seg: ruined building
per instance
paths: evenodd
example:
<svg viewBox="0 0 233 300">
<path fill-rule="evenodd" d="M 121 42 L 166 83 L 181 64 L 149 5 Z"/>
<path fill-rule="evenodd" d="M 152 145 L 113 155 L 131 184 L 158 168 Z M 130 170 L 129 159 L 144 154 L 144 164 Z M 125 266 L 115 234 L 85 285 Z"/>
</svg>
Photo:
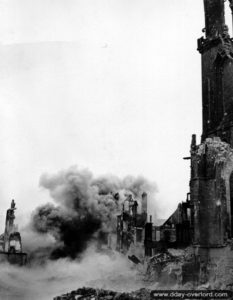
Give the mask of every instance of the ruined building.
<svg viewBox="0 0 233 300">
<path fill-rule="evenodd" d="M 6 215 L 5 225 L 5 229 L 4 233 L 0 236 L 0 261 L 7 261 L 13 264 L 25 265 L 27 258 L 27 254 L 23 252 L 22 247 L 21 236 L 16 225 L 14 224 L 15 216 L 15 212 L 16 208 L 14 200 L 12 200 L 11 205 L 11 207 L 7 210 Z"/>
<path fill-rule="evenodd" d="M 147 223 L 145 227 L 145 239 L 144 243 L 145 249 L 145 256 L 149 257 L 154 255 L 159 252 L 164 251 L 168 248 L 176 248 L 185 247 L 191 244 L 193 240 L 194 230 L 194 208 L 191 202 L 190 197 L 190 193 L 188 193 L 187 197 L 185 202 L 180 203 L 174 213 L 166 220 L 165 220 L 159 225 L 157 221 L 154 225 L 150 217 L 150 222 Z"/>
<path fill-rule="evenodd" d="M 147 214 L 147 194 L 144 192 L 141 199 L 141 212 L 138 208 L 138 202 L 134 200 L 130 194 L 127 198 L 124 203 L 121 214 L 117 216 L 117 245 L 116 249 L 121 252 L 135 255 L 142 260 L 146 257 L 150 257 L 162 251 L 164 251 L 168 248 L 174 248 L 185 247 L 191 244 L 193 240 L 194 230 L 194 210 L 190 200 L 190 193 L 188 194 L 185 202 L 180 203 L 175 211 L 168 219 L 161 222 L 157 220 L 153 224 L 152 216 Z"/>
<path fill-rule="evenodd" d="M 187 217 L 187 224 L 190 229 L 191 238 L 190 242 L 208 251 L 207 249 L 224 247 L 229 239 L 233 237 L 233 39 L 229 36 L 228 27 L 225 23 L 225 13 L 224 0 L 204 0 L 205 20 L 205 37 L 201 37 L 198 41 L 198 50 L 201 54 L 202 58 L 202 95 L 203 129 L 200 146 L 196 144 L 196 136 L 193 134 L 191 145 L 191 165 L 190 198 L 186 202 L 185 206 L 189 208 L 189 217 Z M 171 218 L 173 222 L 166 221 L 165 226 L 173 223 L 176 227 L 174 241 L 178 239 L 182 234 L 177 227 L 180 212 L 176 211 Z M 230 1 L 230 6 L 233 10 L 233 1 Z"/>
<path fill-rule="evenodd" d="M 136 255 L 136 250 L 144 248 L 144 253 L 148 260 L 150 275 L 156 273 L 157 277 L 153 277 L 154 281 L 163 283 L 166 288 L 170 286 L 169 282 L 178 286 L 187 284 L 187 288 L 196 287 L 213 290 L 226 289 L 233 290 L 233 40 L 230 36 L 225 21 L 225 0 L 204 0 L 205 24 L 205 37 L 198 38 L 198 50 L 201 54 L 202 64 L 202 99 L 203 127 L 201 143 L 197 145 L 196 136 L 192 135 L 190 157 L 185 157 L 191 161 L 190 191 L 187 195 L 186 201 L 179 204 L 175 212 L 161 224 L 153 224 L 151 219 L 147 221 L 147 209 L 139 214 L 137 210 L 138 205 L 131 197 L 126 201 L 128 206 L 123 208 L 122 214 L 118 216 L 117 235 L 117 244 L 118 250 L 127 253 L 133 248 Z M 176 255 L 174 249 L 165 252 L 169 248 L 184 248 L 184 255 L 180 258 Z M 98 292 L 88 289 L 95 299 L 98 299 Z M 79 290 L 73 294 L 83 295 L 86 290 Z M 233 0 L 230 0 L 230 7 L 233 15 Z M 138 262 L 137 257 L 131 256 L 131 261 Z M 61 297 L 69 300 L 71 293 Z M 139 295 L 140 299 L 145 299 L 145 295 Z M 56 299 L 64 299 L 60 297 Z"/>
<path fill-rule="evenodd" d="M 140 200 L 141 205 L 140 209 L 137 201 L 133 199 L 132 195 L 128 195 L 125 200 L 123 205 L 121 214 L 117 216 L 117 231 L 116 250 L 123 253 L 133 254 L 143 260 L 146 257 L 150 257 L 169 248 L 174 248 L 185 247 L 189 245 L 193 242 L 194 230 L 194 207 L 190 199 L 190 193 L 187 194 L 187 198 L 185 202 L 180 203 L 174 213 L 166 220 L 155 220 L 153 224 L 152 215 L 148 217 L 147 204 L 147 195 L 144 191 Z"/>
<path fill-rule="evenodd" d="M 196 254 L 201 266 L 202 270 L 211 270 L 221 262 L 221 264 L 233 265 L 233 251 L 229 252 L 229 245 L 233 236 L 233 40 L 229 35 L 227 26 L 225 23 L 225 13 L 224 0 L 204 0 L 205 20 L 205 38 L 203 37 L 198 40 L 198 50 L 201 54 L 202 60 L 202 98 L 203 128 L 201 144 L 197 146 L 195 134 L 192 138 L 191 149 L 191 178 L 190 182 L 191 202 L 194 207 L 194 235 L 193 242 Z M 230 1 L 230 8 L 233 9 L 233 1 Z M 204 274 L 208 277 L 210 274 Z"/>
<path fill-rule="evenodd" d="M 205 282 L 211 278 L 221 276 L 227 281 L 226 274 L 230 274 L 229 270 L 233 271 L 233 141 L 233 40 L 228 33 L 228 27 L 225 23 L 225 0 L 204 0 L 205 24 L 205 37 L 198 38 L 198 50 L 201 54 L 202 66 L 202 96 L 203 130 L 200 144 L 197 144 L 196 135 L 192 136 L 190 155 L 191 167 L 190 192 L 185 202 L 179 204 L 177 210 L 162 224 L 154 225 L 151 220 L 143 226 L 144 238 L 145 256 L 150 257 L 160 251 L 170 247 L 181 247 L 192 246 L 191 272 L 193 272 L 197 281 Z M 230 8 L 233 14 L 233 0 L 230 0 Z"/>
<path fill-rule="evenodd" d="M 233 237 L 233 224 L 232 220 L 233 214 L 233 162 L 232 158 L 233 134 L 233 41 L 228 32 L 228 28 L 225 24 L 224 9 L 224 0 L 212 1 L 204 1 L 205 9 L 205 29 L 206 37 L 198 40 L 198 49 L 202 57 L 203 126 L 202 141 L 201 145 L 196 146 L 196 138 L 193 136 L 191 148 L 191 179 L 190 184 L 191 196 L 191 200 L 195 208 L 195 228 L 194 243 L 208 247 L 223 246 L 228 238 Z"/>
<path fill-rule="evenodd" d="M 122 209 L 122 213 L 117 216 L 117 250 L 123 253 L 127 253 L 131 250 L 133 254 L 135 254 L 141 258 L 145 255 L 144 254 L 145 226 L 147 221 L 147 194 L 143 192 L 141 202 L 141 212 L 139 212 L 138 206 L 138 202 L 134 199 L 133 199 L 132 195 L 128 195 L 125 200 Z"/>
<path fill-rule="evenodd" d="M 201 140 L 201 144 L 197 144 L 195 135 L 192 136 L 190 153 L 191 167 L 190 194 L 187 200 L 163 225 L 163 242 L 165 232 L 169 229 L 166 240 L 179 246 L 181 241 L 192 245 L 193 252 L 189 271 L 193 273 L 193 278 L 199 283 L 212 282 L 221 282 L 221 277 L 226 285 L 232 285 L 233 257 L 233 143 L 233 40 L 230 36 L 225 21 L 225 9 L 224 0 L 204 0 L 205 22 L 205 37 L 198 38 L 198 47 L 202 60 L 202 96 L 203 130 Z M 152 238 L 151 247 L 156 248 L 156 239 Z M 183 209 L 186 210 L 185 217 L 180 219 Z M 231 0 L 230 7 L 233 11 L 233 1 Z M 188 271 L 188 263 L 183 267 Z M 147 254 L 151 255 L 150 247 Z M 178 212 L 181 207 L 181 214 Z"/>
</svg>

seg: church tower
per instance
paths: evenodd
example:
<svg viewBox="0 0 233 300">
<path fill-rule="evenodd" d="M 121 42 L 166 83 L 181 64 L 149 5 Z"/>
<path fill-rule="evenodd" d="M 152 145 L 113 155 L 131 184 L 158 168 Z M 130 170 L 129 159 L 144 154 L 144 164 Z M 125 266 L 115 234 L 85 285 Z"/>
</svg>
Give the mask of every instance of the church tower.
<svg viewBox="0 0 233 300">
<path fill-rule="evenodd" d="M 210 279 L 214 281 L 216 270 L 215 266 L 222 266 L 222 271 L 218 270 L 222 275 L 225 281 L 232 282 L 232 277 L 227 277 L 228 268 L 232 265 L 232 255 L 231 244 L 233 240 L 233 40 L 229 34 L 227 25 L 225 23 L 225 0 L 204 0 L 205 26 L 203 30 L 205 36 L 198 39 L 198 50 L 201 54 L 202 74 L 202 119 L 203 129 L 202 133 L 201 144 L 197 144 L 195 135 L 192 136 L 191 151 L 190 203 L 194 210 L 194 223 L 193 246 L 195 260 L 193 262 L 196 267 L 199 284 L 200 283 L 210 282 Z M 233 11 L 233 0 L 230 0 L 230 7 Z"/>
<path fill-rule="evenodd" d="M 227 26 L 225 23 L 225 9 L 224 0 L 204 0 L 205 24 L 204 31 L 206 35 L 198 40 L 198 50 L 201 54 L 202 66 L 202 98 L 203 128 L 201 144 L 196 146 L 196 139 L 193 135 L 191 147 L 191 173 L 190 188 L 191 202 L 194 208 L 194 242 L 198 247 L 209 248 L 224 247 L 228 239 L 233 237 L 233 146 L 233 40 L 229 35 Z"/>
<path fill-rule="evenodd" d="M 203 127 L 202 142 L 208 137 L 219 136 L 221 140 L 227 142 L 233 147 L 233 40 L 229 35 L 227 26 L 225 22 L 224 0 L 204 0 L 205 20 L 205 27 L 203 30 L 205 33 L 205 38 L 203 37 L 198 40 L 198 49 L 202 56 L 202 87 L 203 109 Z M 231 8 L 233 8 L 233 1 L 231 1 Z"/>
</svg>

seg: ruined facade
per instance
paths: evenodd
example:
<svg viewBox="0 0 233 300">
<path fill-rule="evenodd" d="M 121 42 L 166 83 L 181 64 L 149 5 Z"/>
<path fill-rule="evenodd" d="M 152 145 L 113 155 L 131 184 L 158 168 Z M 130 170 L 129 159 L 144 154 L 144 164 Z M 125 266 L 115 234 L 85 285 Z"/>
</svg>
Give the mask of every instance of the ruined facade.
<svg viewBox="0 0 233 300">
<path fill-rule="evenodd" d="M 190 153 L 191 164 L 190 197 L 186 202 L 185 207 L 188 208 L 188 215 L 181 218 L 182 222 L 179 221 L 181 215 L 178 210 L 164 223 L 163 227 L 168 228 L 170 223 L 170 232 L 165 239 L 170 242 L 182 242 L 186 241 L 194 246 L 196 258 L 201 264 L 211 260 L 212 253 L 214 253 L 215 260 L 221 256 L 221 250 L 228 245 L 233 237 L 233 119 L 233 41 L 228 32 L 228 28 L 225 22 L 225 11 L 224 0 L 204 0 L 205 20 L 205 37 L 198 38 L 198 50 L 201 54 L 202 60 L 202 96 L 203 128 L 201 144 L 197 145 L 195 135 L 192 136 L 191 148 Z M 230 6 L 233 10 L 233 1 L 230 1 Z"/>
<path fill-rule="evenodd" d="M 141 202 L 141 213 L 139 210 L 137 201 L 134 200 L 130 194 L 127 198 L 124 203 L 121 214 L 117 216 L 117 237 L 116 250 L 123 253 L 133 254 L 142 259 L 146 257 L 151 257 L 163 251 L 165 251 L 169 248 L 181 248 L 188 246 L 193 242 L 194 232 L 194 208 L 190 200 L 190 193 L 187 194 L 187 198 L 185 202 L 180 203 L 175 211 L 168 219 L 161 222 L 154 220 L 154 224 L 151 214 L 148 218 L 147 211 L 147 194 L 143 192 Z"/>
<path fill-rule="evenodd" d="M 117 250 L 123 253 L 127 253 L 131 251 L 135 254 L 141 258 L 144 256 L 144 250 L 145 230 L 145 226 L 147 222 L 147 194 L 143 192 L 141 202 L 141 212 L 139 211 L 138 206 L 138 202 L 134 199 L 133 199 L 132 195 L 128 195 L 125 200 L 123 205 L 121 214 L 117 216 Z"/>
<path fill-rule="evenodd" d="M 179 204 L 177 210 L 163 223 L 159 225 L 153 224 L 151 220 L 144 225 L 144 240 L 145 256 L 150 257 L 171 247 L 176 248 L 190 246 L 191 252 L 189 261 L 183 264 L 183 281 L 188 280 L 194 281 L 198 284 L 208 281 L 223 278 L 229 285 L 233 285 L 231 277 L 233 270 L 233 152 L 233 40 L 230 36 L 225 21 L 225 9 L 224 0 L 204 0 L 205 24 L 205 37 L 198 38 L 198 50 L 201 54 L 202 66 L 202 99 L 203 127 L 201 143 L 197 145 L 196 136 L 192 136 L 190 155 L 191 166 L 190 189 L 186 201 Z M 233 1 L 231 0 L 230 7 L 233 13 Z M 187 273 L 193 273 L 187 280 Z"/>
<path fill-rule="evenodd" d="M 185 202 L 180 203 L 175 211 L 168 219 L 159 224 L 157 222 L 153 225 L 152 221 L 146 224 L 145 229 L 145 256 L 152 256 L 156 254 L 161 251 L 166 251 L 167 248 L 181 248 L 185 247 L 189 245 L 193 242 L 194 232 L 194 208 L 190 200 L 190 193 L 188 193 L 187 197 Z"/>
<path fill-rule="evenodd" d="M 26 263 L 27 257 L 26 253 L 23 253 L 22 245 L 21 236 L 16 225 L 14 223 L 16 206 L 14 200 L 12 200 L 10 208 L 6 211 L 5 229 L 4 233 L 0 236 L 0 261 L 7 261 L 14 264 L 24 265 Z"/>
<path fill-rule="evenodd" d="M 227 26 L 225 22 L 225 9 L 224 0 L 204 0 L 205 22 L 205 37 L 198 38 L 198 47 L 202 60 L 202 96 L 203 130 L 201 140 L 201 144 L 197 144 L 195 135 L 192 136 L 190 153 L 191 167 L 190 192 L 185 203 L 180 204 L 178 208 L 166 222 L 160 227 L 146 225 L 149 229 L 151 242 L 145 241 L 146 255 L 151 256 L 154 250 L 169 247 L 180 247 L 185 244 L 191 246 L 190 257 L 182 266 L 182 283 L 191 281 L 198 285 L 208 282 L 218 286 L 223 284 L 227 287 L 233 285 L 232 279 L 233 265 L 233 40 L 229 35 Z M 153 235 L 153 228 L 160 233 Z M 233 11 L 233 1 L 230 1 L 230 7 Z"/>
<path fill-rule="evenodd" d="M 198 277 L 199 282 L 214 281 L 224 278 L 225 283 L 231 285 L 233 280 L 228 275 L 233 269 L 233 254 L 232 250 L 233 226 L 233 107 L 233 41 L 228 32 L 228 28 L 225 22 L 225 11 L 224 0 L 204 0 L 205 22 L 205 37 L 198 39 L 198 51 L 200 52 L 202 60 L 202 98 L 203 128 L 201 142 L 200 146 L 196 144 L 196 136 L 193 134 L 191 145 L 191 168 L 190 191 L 190 201 L 194 208 L 194 233 L 193 240 L 194 262 L 197 267 Z M 233 9 L 233 1 L 230 1 L 230 8 Z"/>
<path fill-rule="evenodd" d="M 198 40 L 198 49 L 202 57 L 202 81 L 203 123 L 202 144 L 197 147 L 194 135 L 191 147 L 191 179 L 190 184 L 191 200 L 195 208 L 195 231 L 194 242 L 199 245 L 208 247 L 223 246 L 228 238 L 233 237 L 232 216 L 233 218 L 233 195 L 231 192 L 233 189 L 231 175 L 233 168 L 232 159 L 231 159 L 233 143 L 233 42 L 229 35 L 227 26 L 225 22 L 224 0 L 212 1 L 204 0 L 205 14 L 205 26 L 206 37 Z"/>
<path fill-rule="evenodd" d="M 147 275 L 155 281 L 161 283 L 165 274 L 164 285 L 166 289 L 173 284 L 177 286 L 196 287 L 213 290 L 226 289 L 233 290 L 233 171 L 233 39 L 229 36 L 228 29 L 225 23 L 225 0 L 204 0 L 205 20 L 205 37 L 198 38 L 198 49 L 202 58 L 202 97 L 203 127 L 201 143 L 197 145 L 196 136 L 192 135 L 190 154 L 189 158 L 191 162 L 190 191 L 187 195 L 186 201 L 179 204 L 175 212 L 165 221 L 161 224 L 153 224 L 151 219 L 147 220 L 147 210 L 142 210 L 139 216 L 137 210 L 137 203 L 131 197 L 127 200 L 129 204 L 118 217 L 117 234 L 117 249 L 122 252 L 127 253 L 133 245 L 144 245 L 144 254 L 148 259 Z M 167 249 L 170 248 L 183 248 L 183 255 L 176 255 L 175 250 L 181 252 L 180 249 Z M 54 299 L 70 299 L 71 293 Z M 233 14 L 233 0 L 230 0 L 230 7 Z M 73 294 L 83 295 L 83 291 L 79 290 Z M 131 261 L 138 262 L 137 257 L 131 257 Z M 139 299 L 146 299 L 145 296 L 140 295 Z M 94 298 L 97 292 L 91 291 Z"/>
</svg>

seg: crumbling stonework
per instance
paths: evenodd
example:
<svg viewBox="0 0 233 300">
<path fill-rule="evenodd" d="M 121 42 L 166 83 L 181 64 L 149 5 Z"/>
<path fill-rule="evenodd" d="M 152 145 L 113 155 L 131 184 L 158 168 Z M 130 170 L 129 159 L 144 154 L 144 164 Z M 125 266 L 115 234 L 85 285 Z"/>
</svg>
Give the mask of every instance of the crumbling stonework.
<svg viewBox="0 0 233 300">
<path fill-rule="evenodd" d="M 203 100 L 203 128 L 202 141 L 209 137 L 219 136 L 224 141 L 233 146 L 232 135 L 232 125 L 233 103 L 232 99 L 233 91 L 232 77 L 233 75 L 233 66 L 232 62 L 233 58 L 233 42 L 229 35 L 227 26 L 225 23 L 225 19 L 224 0 L 204 0 L 205 14 L 205 27 L 203 31 L 207 34 L 198 40 L 198 49 L 202 56 L 202 92 Z"/>
<path fill-rule="evenodd" d="M 202 140 L 200 145 L 196 145 L 196 137 L 193 135 L 191 146 L 191 168 L 190 191 L 190 200 L 194 207 L 194 227 L 193 250 L 193 258 L 190 263 L 195 267 L 195 278 L 191 279 L 197 284 L 203 284 L 207 282 L 214 284 L 219 284 L 221 277 L 225 279 L 229 270 L 233 268 L 232 258 L 233 254 L 229 245 L 233 237 L 233 141 L 233 40 L 229 34 L 227 25 L 225 23 L 225 15 L 224 0 L 204 0 L 205 16 L 205 37 L 198 39 L 198 49 L 202 57 L 202 97 L 203 125 Z M 232 1 L 230 1 L 230 6 L 232 10 Z M 221 274 L 218 279 L 218 274 Z"/>
<path fill-rule="evenodd" d="M 6 214 L 5 227 L 4 235 L 3 233 L 0 237 L 0 262 L 2 262 L 6 261 L 12 264 L 15 264 L 22 265 L 26 264 L 27 258 L 27 254 L 23 252 L 22 245 L 21 236 L 16 225 L 14 224 L 15 216 L 15 212 L 16 208 L 14 200 L 12 200 L 11 205 L 11 207 L 7 210 Z"/>
<path fill-rule="evenodd" d="M 202 97 L 203 127 L 201 143 L 197 145 L 195 134 L 192 138 L 190 156 L 184 159 L 191 159 L 190 193 L 185 203 L 181 203 L 173 214 L 160 226 L 154 226 L 151 220 L 137 227 L 137 220 L 135 212 L 137 208 L 136 204 L 131 201 L 131 209 L 129 213 L 124 213 L 118 217 L 118 243 L 120 251 L 127 252 L 133 243 L 136 227 L 143 228 L 144 236 L 145 258 L 144 263 L 147 267 L 145 278 L 146 282 L 156 283 L 157 287 L 161 286 L 191 289 L 233 289 L 233 79 L 233 40 L 230 36 L 225 21 L 225 15 L 224 0 L 204 0 L 205 16 L 205 37 L 198 38 L 198 50 L 201 54 L 202 60 Z M 98 298 L 97 292 L 93 291 L 92 298 L 79 298 L 83 299 L 126 299 L 137 298 L 137 294 L 120 295 L 109 293 Z M 177 247 L 186 247 L 177 257 L 167 250 L 170 245 Z M 72 299 L 70 293 L 61 297 L 55 298 L 55 300 L 66 299 Z M 130 259 L 136 264 L 140 263 L 138 259 L 131 254 Z M 230 6 L 233 13 L 233 0 L 230 0 Z M 141 293 L 140 299 L 147 299 L 145 295 Z"/>
<path fill-rule="evenodd" d="M 230 267 L 233 271 L 233 253 L 230 249 L 229 244 L 232 237 L 232 188 L 230 178 L 233 171 L 233 151 L 229 144 L 224 142 L 218 137 L 208 138 L 200 145 L 191 144 L 191 178 L 190 182 L 191 200 L 194 206 L 194 224 L 193 259 L 191 264 L 195 270 L 194 277 L 190 279 L 197 285 L 208 282 L 215 286 L 215 284 L 222 285 L 219 281 L 227 275 Z M 233 280 L 229 278 L 229 284 Z M 221 276 L 216 276 L 219 272 Z"/>
<path fill-rule="evenodd" d="M 162 253 L 157 254 L 149 259 L 148 258 L 147 265 L 147 269 L 145 275 L 145 280 L 148 282 L 158 282 L 159 285 L 164 286 L 171 286 L 178 285 L 182 284 L 182 262 L 184 258 L 184 254 L 181 250 L 179 254 L 179 255 L 174 256 L 171 252 L 167 251 Z"/>
<path fill-rule="evenodd" d="M 232 155 L 232 151 L 229 145 L 221 141 L 220 138 L 208 138 L 201 145 L 197 146 L 192 145 L 191 154 L 191 179 L 190 183 L 191 201 L 194 206 L 194 210 L 195 214 L 194 219 L 194 243 L 204 247 L 217 247 L 224 246 L 225 242 L 230 236 L 230 212 L 227 204 L 226 187 L 225 169 L 229 169 L 232 164 L 229 159 Z"/>
<path fill-rule="evenodd" d="M 137 255 L 140 259 L 144 257 L 144 248 L 145 230 L 145 226 L 147 222 L 147 195 L 145 192 L 142 194 L 141 205 L 141 212 L 138 211 L 138 204 L 136 200 L 130 195 L 126 198 L 123 205 L 121 214 L 117 216 L 117 248 L 116 246 L 117 251 L 121 252 L 125 254 L 128 253 L 129 255 L 134 254 L 132 255 Z"/>
</svg>

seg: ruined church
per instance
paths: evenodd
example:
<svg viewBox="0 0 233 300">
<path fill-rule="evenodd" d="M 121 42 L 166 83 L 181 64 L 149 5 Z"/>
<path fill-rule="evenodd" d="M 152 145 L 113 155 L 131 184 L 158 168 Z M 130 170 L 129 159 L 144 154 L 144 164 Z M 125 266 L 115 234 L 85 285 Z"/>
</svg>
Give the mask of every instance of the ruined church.
<svg viewBox="0 0 233 300">
<path fill-rule="evenodd" d="M 191 239 L 188 241 L 199 248 L 205 249 L 205 253 L 211 253 L 206 249 L 215 249 L 225 247 L 230 239 L 233 238 L 233 39 L 229 36 L 228 27 L 225 23 L 225 9 L 224 0 L 204 0 L 205 20 L 205 27 L 203 30 L 205 37 L 198 38 L 198 50 L 201 54 L 202 68 L 202 101 L 203 123 L 203 130 L 200 144 L 197 144 L 195 135 L 192 136 L 190 155 L 191 165 L 190 191 L 185 204 L 186 210 L 182 217 L 184 203 L 178 206 L 178 211 L 170 219 L 167 223 L 176 225 L 182 223 L 182 221 L 189 221 L 186 225 L 186 232 L 188 229 Z M 179 240 L 179 230 L 177 227 L 175 240 Z M 230 7 L 233 13 L 233 1 L 231 0 Z"/>
<path fill-rule="evenodd" d="M 203 129 L 200 143 L 197 143 L 196 135 L 192 134 L 190 156 L 185 158 L 191 161 L 190 189 L 185 202 L 180 203 L 174 213 L 165 221 L 161 224 L 153 224 L 151 218 L 142 224 L 137 222 L 137 216 L 132 212 L 131 223 L 127 223 L 126 212 L 117 218 L 124 223 L 118 226 L 119 246 L 121 250 L 129 250 L 131 245 L 125 234 L 129 228 L 134 234 L 134 244 L 141 240 L 139 232 L 143 231 L 144 247 L 144 257 L 151 257 L 169 248 L 190 248 L 190 257 L 183 267 L 184 273 L 192 273 L 192 277 L 185 279 L 203 283 L 214 277 L 223 276 L 231 270 L 233 271 L 233 151 L 233 39 L 229 34 L 228 27 L 225 22 L 225 0 L 204 0 L 205 26 L 203 30 L 205 36 L 198 39 L 198 50 L 201 55 L 202 73 L 202 109 Z M 230 8 L 233 14 L 233 0 L 230 0 Z"/>
<path fill-rule="evenodd" d="M 193 206 L 194 230 L 193 241 L 193 245 L 203 276 L 210 277 L 213 270 L 219 269 L 220 265 L 224 268 L 229 268 L 233 266 L 232 237 L 233 239 L 233 39 L 229 36 L 228 27 L 225 22 L 225 9 L 224 0 L 204 0 L 205 20 L 204 36 L 198 40 L 198 50 L 201 54 L 202 66 L 202 108 L 203 128 L 201 140 L 201 144 L 197 146 L 195 134 L 192 138 L 191 149 L 191 169 L 190 192 L 190 201 Z M 231 0 L 230 7 L 233 13 L 233 1 Z"/>
</svg>

